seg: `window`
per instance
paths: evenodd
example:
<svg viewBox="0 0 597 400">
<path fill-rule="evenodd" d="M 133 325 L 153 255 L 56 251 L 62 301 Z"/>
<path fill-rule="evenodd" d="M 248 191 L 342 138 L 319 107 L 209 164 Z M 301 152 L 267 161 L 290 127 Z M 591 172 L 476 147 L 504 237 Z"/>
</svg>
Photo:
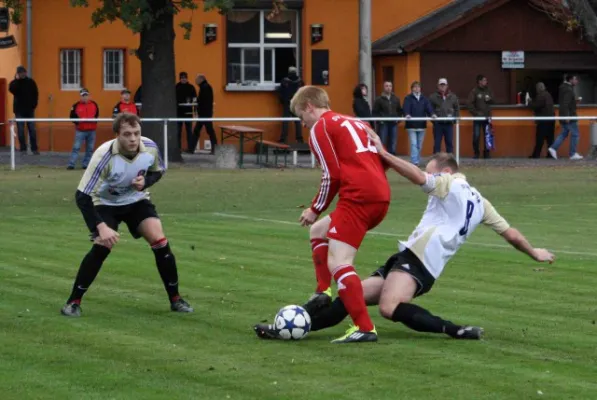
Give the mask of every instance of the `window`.
<svg viewBox="0 0 597 400">
<path fill-rule="evenodd" d="M 82 51 L 79 49 L 64 49 L 60 51 L 60 68 L 61 90 L 79 90 L 81 87 L 81 55 Z"/>
<path fill-rule="evenodd" d="M 237 10 L 227 13 L 227 38 L 228 42 L 227 61 L 227 90 L 274 90 L 276 85 L 287 75 L 289 67 L 294 66 L 299 67 L 299 53 L 298 11 L 292 10 L 284 10 L 274 17 L 269 17 L 269 11 L 257 10 Z"/>
<path fill-rule="evenodd" d="M 569 73 L 576 75 L 579 79 L 579 83 L 574 89 L 576 97 L 581 97 L 580 104 L 593 104 L 597 103 L 597 91 L 594 89 L 597 88 L 597 74 L 592 70 L 579 71 L 561 70 L 546 70 L 524 69 L 513 70 L 516 81 L 516 94 L 528 90 L 531 98 L 534 98 L 536 91 L 536 84 L 539 82 L 545 83 L 546 89 L 552 96 L 555 104 L 559 104 L 559 87 L 564 81 L 565 75 Z M 523 104 L 526 99 L 520 99 Z M 515 101 L 518 102 L 518 97 Z"/>
<path fill-rule="evenodd" d="M 103 63 L 103 88 L 109 90 L 119 90 L 124 88 L 124 50 L 120 49 L 110 49 L 104 50 Z"/>
</svg>

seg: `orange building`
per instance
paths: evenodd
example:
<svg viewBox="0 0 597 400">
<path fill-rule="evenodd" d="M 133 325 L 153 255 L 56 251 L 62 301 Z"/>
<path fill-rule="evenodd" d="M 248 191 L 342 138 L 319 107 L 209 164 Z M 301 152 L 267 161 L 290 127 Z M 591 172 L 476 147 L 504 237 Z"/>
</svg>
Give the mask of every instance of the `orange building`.
<svg viewBox="0 0 597 400">
<path fill-rule="evenodd" d="M 413 80 L 422 81 L 424 94 L 434 90 L 437 78 L 446 77 L 463 104 L 478 72 L 487 75 L 498 102 L 494 115 L 532 115 L 525 107 L 515 105 L 516 94 L 525 75 L 535 79 L 560 81 L 563 71 L 581 72 L 583 103 L 596 103 L 594 72 L 597 62 L 589 47 L 544 14 L 529 7 L 526 0 L 421 0 L 415 1 L 373 0 L 372 24 L 374 87 L 378 92 L 384 80 L 393 80 L 396 94 L 403 100 Z M 352 90 L 358 82 L 359 23 L 359 0 L 285 0 L 289 9 L 272 22 L 265 18 L 271 6 L 271 0 L 257 0 L 252 6 L 242 5 L 226 17 L 214 12 L 182 13 L 175 17 L 177 23 L 192 19 L 194 27 L 191 40 L 184 40 L 182 28 L 176 28 L 176 72 L 187 71 L 191 78 L 200 73 L 204 73 L 214 89 L 215 117 L 278 117 L 282 112 L 274 86 L 285 74 L 289 65 L 297 65 L 305 83 L 321 84 L 329 91 L 335 110 L 352 115 Z M 86 87 L 100 107 L 100 117 L 109 117 L 123 87 L 129 88 L 134 93 L 141 84 L 140 63 L 134 54 L 140 40 L 119 22 L 91 28 L 91 11 L 100 2 L 92 0 L 89 8 L 72 8 L 63 0 L 32 0 L 30 60 L 26 46 L 27 25 L 11 27 L 19 46 L 0 52 L 0 90 L 0 121 L 12 117 L 12 99 L 6 89 L 18 65 L 31 65 L 30 75 L 36 80 L 40 94 L 36 118 L 68 117 L 70 108 L 78 99 L 78 88 Z M 497 156 L 529 156 L 534 140 L 534 123 L 530 122 L 501 122 L 497 124 Z M 75 134 L 71 123 L 41 123 L 37 125 L 40 150 L 69 151 Z M 502 69 L 501 51 L 524 51 L 526 64 L 523 70 Z M 470 124 L 464 123 L 461 130 L 461 155 L 472 155 Z M 281 123 L 251 124 L 266 129 L 265 139 L 278 140 Z M 217 26 L 217 37 L 206 44 L 203 27 L 209 24 Z M 399 132 L 398 153 L 407 154 L 407 137 L 402 126 Z M 311 39 L 312 24 L 323 26 L 323 39 L 314 44 Z M 581 152 L 588 148 L 588 122 L 581 125 Z M 98 143 L 110 137 L 110 128 L 106 124 L 98 129 Z M 432 147 L 430 128 L 422 154 L 430 154 Z M 597 109 L 590 105 L 582 105 L 581 114 L 594 114 Z M 323 70 L 329 71 L 329 82 L 324 86 L 320 75 Z M 8 131 L 1 136 L 7 144 Z M 292 126 L 289 137 L 293 141 Z"/>
</svg>

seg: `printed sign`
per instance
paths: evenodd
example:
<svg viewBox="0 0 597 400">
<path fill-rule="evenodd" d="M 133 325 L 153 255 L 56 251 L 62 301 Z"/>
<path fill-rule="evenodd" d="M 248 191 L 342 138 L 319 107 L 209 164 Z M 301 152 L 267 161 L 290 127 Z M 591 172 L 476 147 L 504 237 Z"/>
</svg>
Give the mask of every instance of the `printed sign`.
<svg viewBox="0 0 597 400">
<path fill-rule="evenodd" d="M 525 60 L 524 51 L 502 51 L 502 69 L 517 69 L 524 68 L 524 62 Z"/>
</svg>

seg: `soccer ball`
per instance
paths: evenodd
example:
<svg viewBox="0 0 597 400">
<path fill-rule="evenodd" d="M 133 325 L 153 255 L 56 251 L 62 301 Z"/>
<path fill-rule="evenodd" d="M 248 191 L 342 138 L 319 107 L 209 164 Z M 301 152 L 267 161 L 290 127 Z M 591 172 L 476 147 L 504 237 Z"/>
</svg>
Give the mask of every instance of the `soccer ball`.
<svg viewBox="0 0 597 400">
<path fill-rule="evenodd" d="M 276 315 L 274 321 L 274 325 L 281 339 L 288 340 L 299 340 L 307 336 L 311 327 L 311 320 L 310 316 L 306 310 L 300 306 L 296 305 L 289 305 L 282 308 Z"/>
</svg>

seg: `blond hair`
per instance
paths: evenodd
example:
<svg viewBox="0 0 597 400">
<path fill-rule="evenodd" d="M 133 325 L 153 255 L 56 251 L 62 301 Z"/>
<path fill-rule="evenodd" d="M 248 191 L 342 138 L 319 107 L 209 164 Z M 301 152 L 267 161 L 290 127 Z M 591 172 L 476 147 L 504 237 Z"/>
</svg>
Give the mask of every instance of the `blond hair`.
<svg viewBox="0 0 597 400">
<path fill-rule="evenodd" d="M 313 86 L 302 86 L 296 93 L 291 100 L 290 105 L 290 109 L 293 114 L 297 115 L 297 109 L 303 110 L 309 104 L 316 108 L 330 109 L 330 101 L 327 92 L 323 89 Z"/>
<path fill-rule="evenodd" d="M 430 161 L 435 160 L 438 168 L 441 170 L 445 168 L 450 168 L 454 174 L 459 171 L 459 166 L 457 161 L 453 154 L 443 152 L 439 152 L 431 157 Z"/>
</svg>

